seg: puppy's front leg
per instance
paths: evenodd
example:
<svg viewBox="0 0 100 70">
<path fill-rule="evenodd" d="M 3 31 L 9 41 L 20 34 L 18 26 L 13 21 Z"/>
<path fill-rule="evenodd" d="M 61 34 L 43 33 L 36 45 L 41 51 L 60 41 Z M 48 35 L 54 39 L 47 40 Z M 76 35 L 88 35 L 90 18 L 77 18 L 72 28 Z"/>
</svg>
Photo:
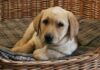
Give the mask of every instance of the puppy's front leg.
<svg viewBox="0 0 100 70">
<path fill-rule="evenodd" d="M 30 42 L 32 41 L 28 41 L 32 38 L 32 35 L 34 35 L 34 31 L 35 33 L 33 26 L 33 22 L 32 22 L 27 29 L 24 35 L 21 40 L 18 41 L 12 49 L 12 51 L 17 52 L 28 52 L 24 50 L 27 45 L 29 47 L 31 43 Z"/>
<path fill-rule="evenodd" d="M 12 51 L 15 52 L 26 53 L 33 52 L 33 49 L 37 49 L 42 47 L 42 46 L 41 42 L 37 36 L 37 33 L 35 32 L 30 40 L 25 44 L 19 47 L 12 48 Z"/>
<path fill-rule="evenodd" d="M 22 45 L 23 44 L 19 44 L 19 47 L 18 45 L 13 48 L 12 49 L 13 52 L 20 53 L 27 53 L 32 52 L 35 47 L 34 41 L 33 37 L 34 38 L 34 34 L 33 36 L 28 42 Z M 18 47 L 17 48 L 17 46 L 18 46 Z"/>
<path fill-rule="evenodd" d="M 33 52 L 33 57 L 39 60 L 48 60 L 49 59 L 47 55 L 48 55 L 48 53 L 47 46 L 43 46 L 45 47 L 37 49 Z"/>
</svg>

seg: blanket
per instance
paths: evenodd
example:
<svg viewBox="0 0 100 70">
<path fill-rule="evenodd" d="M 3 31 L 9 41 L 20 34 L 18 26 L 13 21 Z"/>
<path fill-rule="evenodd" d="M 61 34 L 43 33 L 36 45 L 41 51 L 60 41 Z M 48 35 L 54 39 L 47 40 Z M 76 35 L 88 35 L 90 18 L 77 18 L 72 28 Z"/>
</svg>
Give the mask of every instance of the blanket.
<svg viewBox="0 0 100 70">
<path fill-rule="evenodd" d="M 22 54 L 18 53 L 11 52 L 9 48 L 2 47 L 1 49 L 0 47 L 0 57 L 3 58 L 16 61 L 33 61 L 34 60 L 32 56 L 32 54 L 24 54 L 20 53 Z"/>
</svg>

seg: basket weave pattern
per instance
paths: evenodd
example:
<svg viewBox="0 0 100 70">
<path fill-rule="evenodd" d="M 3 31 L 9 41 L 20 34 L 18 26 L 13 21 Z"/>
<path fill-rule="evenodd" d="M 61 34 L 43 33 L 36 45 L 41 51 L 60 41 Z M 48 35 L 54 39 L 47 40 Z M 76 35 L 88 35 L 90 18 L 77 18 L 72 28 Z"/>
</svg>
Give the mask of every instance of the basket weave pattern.
<svg viewBox="0 0 100 70">
<path fill-rule="evenodd" d="M 20 18 L 29 17 L 34 18 L 40 11 L 49 7 L 58 6 L 60 6 L 66 9 L 66 10 L 70 10 L 71 11 L 75 14 L 81 16 L 83 16 L 87 18 L 93 18 L 100 19 L 100 0 L 0 0 L 1 1 L 0 4 L 1 13 L 0 11 L 1 15 L 1 19 L 7 19 L 16 18 Z"/>
</svg>

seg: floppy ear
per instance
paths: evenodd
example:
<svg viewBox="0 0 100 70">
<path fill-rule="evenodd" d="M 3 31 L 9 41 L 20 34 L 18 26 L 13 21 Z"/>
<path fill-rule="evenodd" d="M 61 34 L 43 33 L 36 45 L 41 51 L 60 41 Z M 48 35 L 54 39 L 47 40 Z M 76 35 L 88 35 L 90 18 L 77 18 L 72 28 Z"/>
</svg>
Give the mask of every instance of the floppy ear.
<svg viewBox="0 0 100 70">
<path fill-rule="evenodd" d="M 34 30 L 35 30 L 38 34 L 40 30 L 40 26 L 42 15 L 43 15 L 43 11 L 41 11 L 40 14 L 39 14 L 34 18 L 33 23 Z"/>
<path fill-rule="evenodd" d="M 79 24 L 76 18 L 72 12 L 67 11 L 68 18 L 69 24 L 69 35 L 71 39 L 76 36 L 77 36 L 79 29 Z"/>
</svg>

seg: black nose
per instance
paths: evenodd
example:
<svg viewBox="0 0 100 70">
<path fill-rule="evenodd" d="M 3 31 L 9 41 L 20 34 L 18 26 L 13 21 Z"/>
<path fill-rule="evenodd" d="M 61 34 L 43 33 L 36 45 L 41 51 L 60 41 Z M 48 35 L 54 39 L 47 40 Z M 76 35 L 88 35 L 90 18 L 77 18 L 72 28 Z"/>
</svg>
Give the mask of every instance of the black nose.
<svg viewBox="0 0 100 70">
<path fill-rule="evenodd" d="M 53 36 L 50 34 L 46 34 L 45 37 L 45 41 L 47 44 L 51 44 L 53 40 Z"/>
</svg>

